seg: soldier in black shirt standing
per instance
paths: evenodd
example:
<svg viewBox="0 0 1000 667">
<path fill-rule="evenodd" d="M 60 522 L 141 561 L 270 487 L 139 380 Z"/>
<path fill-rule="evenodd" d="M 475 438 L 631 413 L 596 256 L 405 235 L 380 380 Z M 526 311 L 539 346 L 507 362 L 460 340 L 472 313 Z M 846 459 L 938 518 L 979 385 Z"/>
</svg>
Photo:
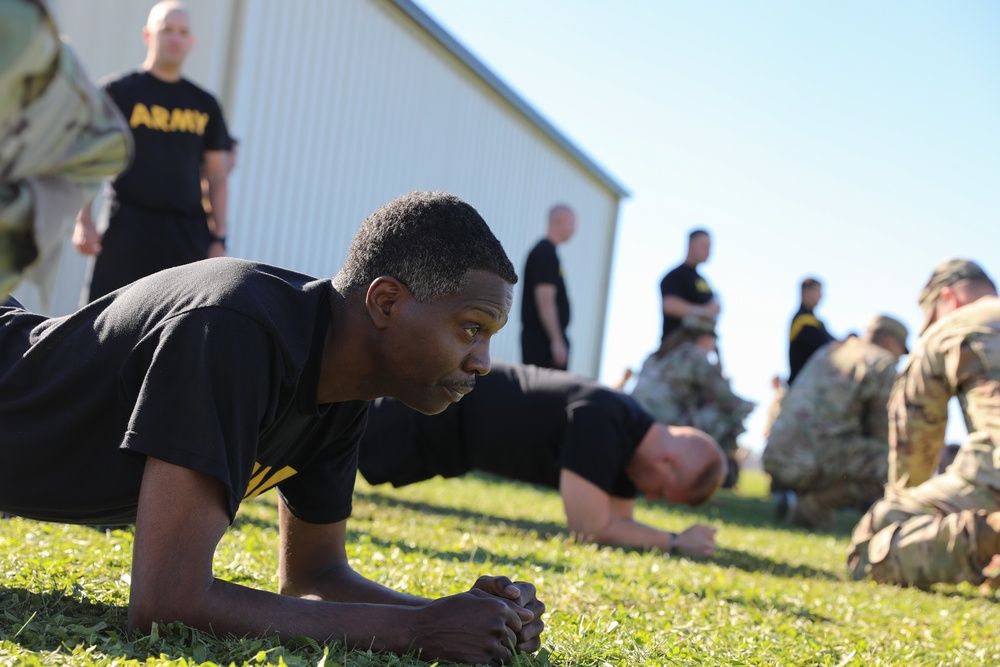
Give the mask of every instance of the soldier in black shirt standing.
<svg viewBox="0 0 1000 667">
<path fill-rule="evenodd" d="M 524 281 L 521 316 L 522 321 L 521 342 L 523 363 L 565 370 L 568 366 L 569 343 L 566 332 L 570 319 L 570 307 L 562 270 L 556 250 L 556 246 L 568 240 L 575 232 L 575 212 L 564 204 L 557 204 L 550 209 L 546 236 L 538 242 L 528 255 L 523 275 Z"/>
<path fill-rule="evenodd" d="M 822 298 L 822 284 L 818 279 L 810 277 L 803 280 L 801 284 L 801 304 L 791 323 L 789 337 L 789 373 L 788 384 L 790 385 L 815 351 L 835 338 L 827 330 L 824 323 L 815 316 L 814 311 Z"/>
<path fill-rule="evenodd" d="M 225 256 L 230 139 L 217 99 L 181 75 L 181 67 L 193 44 L 188 11 L 180 2 L 165 1 L 154 5 L 142 33 L 148 52 L 142 67 L 106 82 L 103 89 L 119 107 L 130 127 L 136 144 L 133 164 L 110 183 L 109 226 L 102 237 L 93 223 L 89 201 L 80 212 L 73 238 L 74 245 L 81 254 L 97 255 L 90 268 L 88 301 L 94 300 L 126 284 L 161 270 L 211 257 Z M 201 176 L 204 169 L 214 226 L 209 227 L 202 201 Z"/>
<path fill-rule="evenodd" d="M 672 331 L 679 327 L 683 318 L 691 313 L 704 315 L 717 316 L 720 312 L 720 305 L 712 289 L 704 278 L 697 272 L 697 266 L 709 258 L 711 247 L 711 238 L 708 231 L 701 229 L 695 229 L 689 233 L 687 255 L 684 262 L 666 274 L 660 285 L 664 320 L 662 338 L 666 338 Z"/>
</svg>

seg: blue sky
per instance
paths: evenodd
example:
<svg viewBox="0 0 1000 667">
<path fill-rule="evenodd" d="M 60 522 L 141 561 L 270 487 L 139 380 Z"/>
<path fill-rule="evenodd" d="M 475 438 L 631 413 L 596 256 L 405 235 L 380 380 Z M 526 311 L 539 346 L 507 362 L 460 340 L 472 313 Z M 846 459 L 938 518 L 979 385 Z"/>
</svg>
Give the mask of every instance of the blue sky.
<svg viewBox="0 0 1000 667">
<path fill-rule="evenodd" d="M 910 325 L 912 347 L 921 316 L 915 297 L 936 263 L 950 256 L 974 257 L 996 277 L 1000 259 L 1000 3 L 984 0 L 951 3 L 903 0 L 834 2 L 629 0 L 415 0 L 429 14 L 583 150 L 633 193 L 621 208 L 600 380 L 613 381 L 627 366 L 636 369 L 658 342 L 660 320 L 658 283 L 664 272 L 683 259 L 687 231 L 707 227 L 714 236 L 713 256 L 701 271 L 721 296 L 720 345 L 726 370 L 738 392 L 762 405 L 752 416 L 742 444 L 758 450 L 772 374 L 787 374 L 787 328 L 798 301 L 798 282 L 808 274 L 825 282 L 825 298 L 817 312 L 836 336 L 862 330 L 875 313 L 889 312 Z M 948 437 L 959 437 L 965 429 L 953 418 Z"/>
</svg>

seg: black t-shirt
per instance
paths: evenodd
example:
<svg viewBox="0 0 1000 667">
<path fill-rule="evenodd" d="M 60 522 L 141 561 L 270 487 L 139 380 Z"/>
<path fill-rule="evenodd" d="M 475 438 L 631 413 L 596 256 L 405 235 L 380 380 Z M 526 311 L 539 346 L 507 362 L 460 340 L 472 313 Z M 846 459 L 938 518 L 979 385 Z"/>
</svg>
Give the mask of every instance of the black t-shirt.
<svg viewBox="0 0 1000 667">
<path fill-rule="evenodd" d="M 372 403 L 368 427 L 360 445 L 360 471 L 370 483 L 392 482 L 396 487 L 441 475 L 449 478 L 475 470 L 558 489 L 561 468 L 569 469 L 615 497 L 633 498 L 637 491 L 624 469 L 654 421 L 633 398 L 589 380 L 566 372 L 527 365 L 494 363 L 491 373 L 477 379 L 475 390 L 439 415 L 425 416 L 392 399 L 379 399 Z"/>
<path fill-rule="evenodd" d="M 791 384 L 814 352 L 835 338 L 827 330 L 824 323 L 818 319 L 810 309 L 801 305 L 790 324 L 789 345 L 789 365 L 790 371 L 788 381 Z"/>
<path fill-rule="evenodd" d="M 0 510 L 28 518 L 74 523 L 105 523 L 134 521 L 145 455 L 211 475 L 225 483 L 231 520 L 240 502 L 276 485 L 294 515 L 314 523 L 336 522 L 350 516 L 359 440 L 366 420 L 367 402 L 359 401 L 317 406 L 316 399 L 323 344 L 329 324 L 331 283 L 278 268 L 229 258 L 203 261 L 154 274 L 111 294 L 64 318 L 47 318 L 18 309 L 0 309 Z"/>
<path fill-rule="evenodd" d="M 535 297 L 535 287 L 540 284 L 553 284 L 556 288 L 556 303 L 560 326 L 564 334 L 570 321 L 570 308 L 567 292 L 555 246 L 551 241 L 543 237 L 529 253 L 524 270 L 521 314 L 523 326 L 542 330 L 542 326 Z"/>
<path fill-rule="evenodd" d="M 186 79 L 175 82 L 166 82 L 145 71 L 135 71 L 109 81 L 102 86 L 122 112 L 132 131 L 135 143 L 135 155 L 131 165 L 111 182 L 114 197 L 120 201 L 139 207 L 175 212 L 185 215 L 203 215 L 201 180 L 201 165 L 205 151 L 230 150 L 231 144 L 221 109 L 212 95 Z"/>
<path fill-rule="evenodd" d="M 708 303 L 713 299 L 714 293 L 708 283 L 698 272 L 696 268 L 685 264 L 681 264 L 666 274 L 660 284 L 661 298 L 670 295 L 677 296 L 690 303 L 701 305 Z M 666 336 L 681 325 L 681 319 L 664 314 L 662 339 Z"/>
</svg>

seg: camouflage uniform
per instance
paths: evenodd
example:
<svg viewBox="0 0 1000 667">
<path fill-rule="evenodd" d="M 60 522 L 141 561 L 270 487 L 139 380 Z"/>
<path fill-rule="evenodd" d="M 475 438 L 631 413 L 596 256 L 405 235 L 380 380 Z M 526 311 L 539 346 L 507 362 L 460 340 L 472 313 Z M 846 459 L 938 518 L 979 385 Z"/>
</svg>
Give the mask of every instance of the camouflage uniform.
<svg viewBox="0 0 1000 667">
<path fill-rule="evenodd" d="M 891 427 L 888 488 L 884 499 L 875 504 L 854 530 L 848 562 L 855 579 L 868 575 L 875 581 L 924 587 L 936 582 L 983 581 L 982 570 L 1000 548 L 1000 515 L 988 515 L 1000 508 L 1000 298 L 983 297 L 951 312 L 926 330 L 895 385 L 889 405 Z M 957 395 L 969 432 L 952 465 L 942 474 L 933 478 L 946 430 L 949 399 Z"/>
<path fill-rule="evenodd" d="M 812 355 L 782 400 L 780 411 L 771 427 L 767 444 L 762 456 L 765 471 L 771 475 L 776 488 L 793 489 L 798 495 L 798 502 L 789 520 L 800 525 L 823 528 L 833 528 L 835 508 L 842 506 L 870 502 L 881 495 L 887 472 L 888 430 L 886 407 L 895 375 L 896 357 L 867 339 L 852 337 L 843 342 L 829 342 Z"/>
<path fill-rule="evenodd" d="M 27 272 L 46 294 L 63 240 L 71 228 L 77 211 L 95 194 L 103 178 L 123 169 L 128 163 L 132 136 L 115 106 L 93 86 L 70 49 L 61 39 L 42 0 L 0 0 L 0 303 Z"/>
<path fill-rule="evenodd" d="M 743 399 L 733 393 L 729 383 L 717 366 L 710 361 L 706 352 L 691 341 L 685 341 L 660 358 L 653 354 L 645 360 L 631 395 L 660 422 L 672 425 L 693 426 L 713 436 L 728 454 L 737 448 L 736 437 L 745 430 L 743 421 L 756 405 L 752 402 Z"/>
</svg>

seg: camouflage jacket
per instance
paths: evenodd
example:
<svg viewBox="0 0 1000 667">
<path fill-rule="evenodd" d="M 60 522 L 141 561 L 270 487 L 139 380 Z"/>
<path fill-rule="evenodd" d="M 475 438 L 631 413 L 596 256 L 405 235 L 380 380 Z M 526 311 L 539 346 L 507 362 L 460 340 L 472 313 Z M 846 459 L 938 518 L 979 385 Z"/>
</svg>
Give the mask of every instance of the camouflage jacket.
<svg viewBox="0 0 1000 667">
<path fill-rule="evenodd" d="M 756 405 L 734 394 L 729 383 L 717 366 L 710 361 L 706 352 L 692 342 L 684 342 L 660 359 L 651 354 L 645 361 L 639 374 L 632 394 L 656 419 L 665 423 L 682 424 L 690 423 L 688 416 L 705 407 L 713 407 L 743 419 Z"/>
<path fill-rule="evenodd" d="M 780 411 L 771 428 L 768 443 L 783 444 L 787 442 L 822 444 L 824 440 L 860 435 L 888 441 L 888 427 L 887 404 L 895 376 L 896 361 L 891 354 L 877 345 L 859 338 L 851 338 L 843 342 L 833 341 L 819 348 L 809 359 L 782 401 Z"/>
<path fill-rule="evenodd" d="M 957 396 L 970 436 L 959 450 L 952 468 L 963 479 L 1000 489 L 1000 297 L 984 297 L 949 314 L 927 329 L 910 355 L 893 389 L 889 405 L 891 423 L 889 469 L 889 482 L 913 486 L 930 478 L 936 469 L 939 453 L 944 444 L 949 400 Z"/>
<path fill-rule="evenodd" d="M 133 145 L 130 131 L 114 104 L 92 84 L 70 47 L 59 39 L 57 29 L 44 3 L 37 0 L 0 0 L 0 302 L 30 266 L 36 273 L 31 276 L 44 290 L 50 281 L 60 247 L 82 205 L 96 193 L 103 179 L 126 167 Z"/>
</svg>

